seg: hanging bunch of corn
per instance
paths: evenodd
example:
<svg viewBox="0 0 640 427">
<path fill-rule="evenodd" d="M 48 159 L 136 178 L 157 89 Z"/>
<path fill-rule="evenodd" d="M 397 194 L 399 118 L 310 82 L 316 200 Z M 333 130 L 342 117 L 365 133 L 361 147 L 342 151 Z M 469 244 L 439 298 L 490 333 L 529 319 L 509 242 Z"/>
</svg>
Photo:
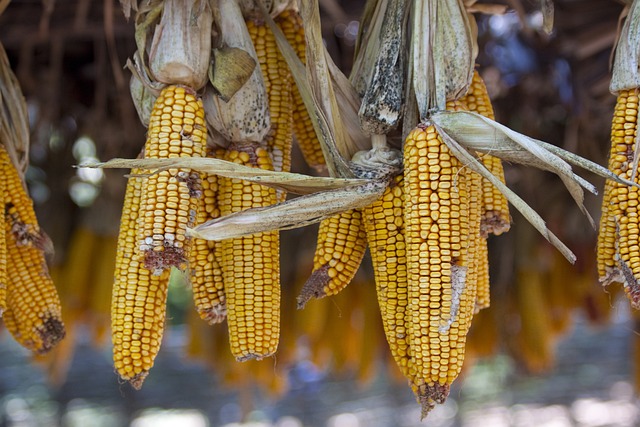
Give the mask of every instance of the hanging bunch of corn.
<svg viewBox="0 0 640 427">
<path fill-rule="evenodd" d="M 604 190 L 598 242 L 598 273 L 604 286 L 614 283 L 622 283 L 633 308 L 640 309 L 640 256 L 637 243 L 640 232 L 638 218 L 636 214 L 640 189 L 607 180 Z M 634 1 L 631 6 L 616 48 L 612 79 L 610 86 L 611 92 L 617 95 L 617 101 L 613 117 L 611 131 L 611 146 L 609 156 L 609 169 L 618 176 L 639 183 L 638 168 L 638 108 L 639 104 L 638 91 L 640 84 L 640 72 L 638 65 L 640 46 L 640 38 L 638 30 L 640 23 L 640 2 Z"/>
<path fill-rule="evenodd" d="M 493 121 L 483 84 L 474 75 L 475 43 L 474 22 L 460 0 L 437 2 L 373 1 L 367 9 L 351 84 L 330 60 L 322 43 L 317 2 L 303 2 L 299 11 L 305 25 L 306 68 L 276 22 L 289 31 L 278 16 L 288 2 L 274 2 L 268 11 L 261 2 L 241 2 L 221 0 L 214 9 L 217 35 L 204 101 L 210 135 L 225 150 L 218 158 L 153 158 L 109 161 L 107 167 L 134 167 L 146 170 L 190 170 L 219 175 L 215 200 L 221 216 L 186 230 L 187 237 L 217 241 L 222 279 L 225 300 L 232 353 L 239 361 L 272 355 L 278 345 L 280 300 L 277 230 L 299 227 L 326 220 L 327 237 L 317 253 L 311 296 L 320 296 L 338 292 L 355 272 L 365 240 L 371 248 L 383 326 L 394 359 L 413 389 L 425 415 L 438 403 L 444 402 L 463 362 L 466 337 L 474 312 L 489 304 L 486 234 L 505 232 L 511 223 L 505 199 L 515 207 L 572 263 L 576 257 L 546 226 L 541 217 L 505 185 L 500 164 L 486 155 L 547 170 L 558 175 L 585 214 L 583 188 L 594 192 L 593 186 L 573 173 L 568 161 L 627 186 L 630 181 L 565 151 L 517 133 Z M 291 125 L 291 93 L 286 85 L 291 72 L 319 139 L 330 178 L 314 178 L 287 172 Z M 162 269 L 141 259 L 149 280 L 157 280 Z M 135 381 L 146 371 L 129 368 L 127 375 Z M 284 202 L 284 191 L 297 192 L 302 196 Z M 397 138 L 405 142 L 401 148 L 392 144 Z M 119 366 L 131 358 L 127 350 Z"/>
</svg>

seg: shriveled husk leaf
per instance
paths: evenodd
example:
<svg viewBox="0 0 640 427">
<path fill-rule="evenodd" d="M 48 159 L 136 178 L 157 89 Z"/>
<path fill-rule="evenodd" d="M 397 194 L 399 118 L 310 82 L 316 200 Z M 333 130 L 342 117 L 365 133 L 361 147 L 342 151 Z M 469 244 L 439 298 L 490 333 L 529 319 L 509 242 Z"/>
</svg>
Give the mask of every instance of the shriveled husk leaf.
<svg viewBox="0 0 640 427">
<path fill-rule="evenodd" d="M 454 137 L 459 136 L 459 142 L 464 141 L 465 147 L 488 154 L 493 154 L 506 160 L 533 166 L 554 172 L 545 165 L 544 161 L 538 165 L 535 158 L 519 160 L 520 154 L 529 147 L 534 149 L 536 145 L 544 149 L 536 152 L 544 154 L 544 150 L 548 151 L 568 163 L 578 166 L 603 178 L 613 180 L 621 184 L 640 187 L 640 185 L 617 175 L 606 168 L 594 162 L 556 146 L 521 134 L 497 122 L 473 112 L 458 111 L 460 112 L 439 112 L 432 115 L 432 119 L 448 130 Z M 593 194 L 597 194 L 595 187 L 574 173 L 572 178 L 577 180 L 583 187 Z"/>
<path fill-rule="evenodd" d="M 29 161 L 28 157 L 29 149 L 29 123 L 26 102 L 21 90 L 18 80 L 12 70 L 5 49 L 0 42 L 0 143 L 4 144 L 14 165 L 22 176 L 28 165 Z"/>
<path fill-rule="evenodd" d="M 573 263 L 576 261 L 576 257 L 566 245 L 546 227 L 545 221 L 523 200 L 514 192 L 507 187 L 499 178 L 495 176 L 474 156 L 454 138 L 448 134 L 446 130 L 442 128 L 436 123 L 434 124 L 443 141 L 456 157 L 462 161 L 465 165 L 488 180 L 500 190 L 508 200 L 552 245 L 558 249 L 569 262 Z"/>
<path fill-rule="evenodd" d="M 381 35 L 384 19 L 390 0 L 367 0 L 359 28 L 354 55 L 354 61 L 349 79 L 357 93 L 361 96 L 364 96 L 373 72 L 377 56 L 381 46 Z"/>
<path fill-rule="evenodd" d="M 149 47 L 147 41 L 150 34 L 152 34 L 153 30 L 161 17 L 164 5 L 164 0 L 150 0 L 138 9 L 136 16 L 135 33 L 135 38 L 137 50 L 137 54 L 139 55 L 138 66 L 142 69 L 144 69 L 144 74 L 149 74 L 147 58 L 148 48 Z"/>
<path fill-rule="evenodd" d="M 139 118 L 142 124 L 147 128 L 150 119 L 153 106 L 158 95 L 147 86 L 145 86 L 138 76 L 140 74 L 133 73 L 130 80 L 130 89 L 131 97 Z"/>
<path fill-rule="evenodd" d="M 382 196 L 388 184 L 387 180 L 372 180 L 364 184 L 345 189 L 340 189 L 315 193 L 289 200 L 285 202 L 261 208 L 255 208 L 224 216 L 207 222 L 187 231 L 191 236 L 208 240 L 220 240 L 239 237 L 256 233 L 273 230 L 284 230 L 302 227 L 316 223 L 346 210 L 361 208 L 369 205 Z"/>
<path fill-rule="evenodd" d="M 610 91 L 616 95 L 619 91 L 634 89 L 640 87 L 640 1 L 634 0 L 630 7 L 628 15 L 623 26 L 616 46 L 612 72 L 612 77 L 610 85 Z"/>
<path fill-rule="evenodd" d="M 263 141 L 271 127 L 268 100 L 265 83 L 260 67 L 255 66 L 259 61 L 238 3 L 234 0 L 218 0 L 218 7 L 215 11 L 215 21 L 221 33 L 221 39 L 218 47 L 234 48 L 242 50 L 249 54 L 254 61 L 254 68 L 249 78 L 227 102 L 212 89 L 208 87 L 203 96 L 203 101 L 207 123 L 227 139 L 235 142 L 250 141 L 258 143 Z"/>
<path fill-rule="evenodd" d="M 413 3 L 413 20 L 411 46 L 413 83 L 421 119 L 426 119 L 431 109 L 445 110 L 447 100 L 457 99 L 466 93 L 472 78 L 475 60 L 474 52 L 478 50 L 473 46 L 475 42 L 467 13 L 461 0 L 442 0 L 436 1 L 418 0 Z"/>
<path fill-rule="evenodd" d="M 164 0 L 164 6 L 159 25 L 155 29 L 149 55 L 149 66 L 152 74 L 157 81 L 167 84 L 181 84 L 197 90 L 201 89 L 207 82 L 211 51 L 211 33 L 213 18 L 208 0 Z"/>
<path fill-rule="evenodd" d="M 209 70 L 209 80 L 216 93 L 224 102 L 228 102 L 231 98 L 249 79 L 253 73 L 257 64 L 255 60 L 249 53 L 242 49 L 226 46 L 224 46 L 213 50 L 213 63 Z"/>
<path fill-rule="evenodd" d="M 495 156 L 505 160 L 532 166 L 555 173 L 559 176 L 581 210 L 587 217 L 595 229 L 595 224 L 584 205 L 584 195 L 582 187 L 595 194 L 597 193 L 595 187 L 582 178 L 573 173 L 570 165 L 558 155 L 548 149 L 548 145 L 514 131 L 505 126 L 478 114 L 470 112 L 437 112 L 432 115 L 431 120 L 448 135 L 466 148 Z M 620 182 L 621 179 L 603 168 L 585 159 L 578 161 L 578 157 L 564 152 L 563 157 L 570 160 L 573 164 L 578 164 L 597 174 Z M 556 148 L 552 150 L 559 154 L 562 149 Z M 627 181 L 631 185 L 635 185 Z"/>
<path fill-rule="evenodd" d="M 179 158 L 157 159 L 153 158 L 141 159 L 113 159 L 103 163 L 93 162 L 83 163 L 78 167 L 101 168 L 137 168 L 147 170 L 163 170 L 175 168 L 186 168 L 209 174 L 214 174 L 230 178 L 241 179 L 255 182 L 296 194 L 308 194 L 320 191 L 352 187 L 366 184 L 368 181 L 364 179 L 354 179 L 322 177 L 316 177 L 293 173 L 272 171 L 249 167 L 219 159 L 212 158 L 183 157 Z"/>
<path fill-rule="evenodd" d="M 330 58 L 323 44 L 317 0 L 302 1 L 301 15 L 305 24 L 305 36 L 307 44 L 306 55 L 306 66 L 301 62 L 281 31 L 267 12 L 263 9 L 263 18 L 274 34 L 279 48 L 289 67 L 316 131 L 327 165 L 327 170 L 331 176 L 349 178 L 354 176 L 345 159 L 349 157 L 349 153 L 358 151 L 358 148 L 351 148 L 351 139 L 346 129 L 341 113 L 334 89 L 334 85 L 329 68 Z M 345 93 L 350 89 L 344 87 Z"/>
<path fill-rule="evenodd" d="M 386 9 L 381 13 L 376 13 L 375 19 L 382 20 L 380 32 L 377 41 L 372 37 L 368 37 L 368 41 L 374 45 L 377 50 L 371 49 L 365 49 L 365 54 L 374 55 L 373 71 L 367 83 L 359 113 L 361 127 L 367 134 L 385 134 L 397 126 L 402 113 L 405 70 L 406 61 L 405 54 L 405 31 L 408 8 L 405 0 L 388 0 L 388 2 L 380 2 L 379 5 L 386 4 Z M 373 25 L 377 28 L 378 24 Z"/>
</svg>

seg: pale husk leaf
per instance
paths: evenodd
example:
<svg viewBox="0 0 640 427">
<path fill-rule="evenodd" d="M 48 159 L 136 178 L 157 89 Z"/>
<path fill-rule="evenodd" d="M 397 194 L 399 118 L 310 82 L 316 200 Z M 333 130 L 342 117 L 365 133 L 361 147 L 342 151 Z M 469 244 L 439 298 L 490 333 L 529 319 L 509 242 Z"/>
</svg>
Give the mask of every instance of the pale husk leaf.
<svg viewBox="0 0 640 427">
<path fill-rule="evenodd" d="M 150 119 L 154 103 L 157 98 L 157 94 L 144 85 L 136 73 L 132 73 L 130 81 L 130 89 L 131 97 L 139 118 L 142 124 L 147 128 Z"/>
<path fill-rule="evenodd" d="M 375 65 L 376 60 L 381 47 L 381 32 L 384 19 L 390 0 L 369 0 L 366 4 L 359 30 L 356 46 L 353 66 L 349 78 L 354 88 L 359 95 L 364 96 L 370 81 Z"/>
<path fill-rule="evenodd" d="M 412 53 L 413 59 L 413 83 L 421 119 L 426 119 L 430 110 L 444 110 L 448 99 L 456 99 L 466 93 L 470 84 L 474 69 L 475 54 L 474 42 L 468 16 L 460 0 L 441 0 L 439 1 L 415 1 L 413 13 Z"/>
<path fill-rule="evenodd" d="M 321 34 L 317 1 L 309 0 L 302 3 L 301 14 L 305 23 L 305 35 L 307 43 L 306 58 L 307 64 L 306 69 L 280 29 L 265 10 L 263 18 L 275 35 L 278 46 L 289 67 L 316 131 L 326 162 L 330 176 L 349 178 L 354 176 L 344 158 L 347 138 L 345 128 L 340 113 L 327 63 L 326 53 Z M 315 7 L 316 11 L 310 10 Z"/>
<path fill-rule="evenodd" d="M 296 194 L 308 194 L 320 191 L 352 187 L 362 185 L 368 182 L 367 180 L 323 177 L 316 177 L 293 173 L 272 171 L 249 167 L 214 158 L 183 157 L 179 158 L 157 159 L 153 158 L 139 159 L 113 159 L 103 163 L 94 162 L 84 163 L 78 167 L 101 168 L 138 168 L 148 170 L 163 170 L 175 168 L 186 168 L 209 174 L 214 174 L 230 178 L 240 179 L 255 182 Z"/>
<path fill-rule="evenodd" d="M 630 7 L 629 13 L 622 28 L 616 47 L 610 86 L 610 91 L 616 95 L 619 91 L 634 89 L 640 87 L 640 1 L 635 0 Z"/>
<path fill-rule="evenodd" d="M 164 0 L 164 6 L 159 25 L 155 29 L 149 53 L 149 67 L 156 80 L 166 84 L 181 84 L 197 90 L 201 89 L 207 82 L 211 51 L 211 33 L 213 17 L 208 0 Z"/>
<path fill-rule="evenodd" d="M 435 124 L 437 130 L 443 141 L 456 157 L 472 170 L 485 178 L 498 188 L 507 199 L 534 227 L 544 237 L 555 247 L 559 250 L 568 261 L 572 263 L 576 262 L 576 257 L 568 247 L 556 236 L 547 227 L 544 220 L 523 200 L 514 192 L 507 187 L 500 179 L 495 176 L 474 156 L 456 141 L 455 137 L 450 136 L 445 129 Z"/>
<path fill-rule="evenodd" d="M 260 208 L 254 208 L 221 217 L 207 222 L 187 231 L 191 236 L 208 240 L 221 240 L 240 237 L 260 232 L 298 228 L 313 224 L 344 211 L 368 206 L 380 197 L 386 189 L 387 181 L 371 181 L 356 187 L 320 192 L 303 196 L 281 203 Z"/>
<path fill-rule="evenodd" d="M 267 94 L 263 76 L 260 67 L 254 67 L 253 71 L 246 83 L 240 87 L 234 95 L 226 102 L 213 89 L 207 88 L 203 96 L 206 123 L 230 141 L 239 142 L 245 141 L 262 142 L 270 130 L 271 126 Z M 235 0 L 219 0 L 215 15 L 215 21 L 220 30 L 222 39 L 219 44 L 224 47 L 241 49 L 249 54 L 257 64 L 258 58 L 239 6 Z"/>
<path fill-rule="evenodd" d="M 254 58 L 249 53 L 242 49 L 226 46 L 214 49 L 212 53 L 213 57 L 212 65 L 209 69 L 209 80 L 216 93 L 224 102 L 228 102 L 235 93 L 242 88 L 244 84 L 248 81 L 255 70 L 257 64 Z"/>
<path fill-rule="evenodd" d="M 28 165 L 29 141 L 30 136 L 29 129 L 28 113 L 25 99 L 22 93 L 18 80 L 12 70 L 5 49 L 0 42 L 0 143 L 4 144 L 14 165 L 22 176 Z"/>
<path fill-rule="evenodd" d="M 584 204 L 584 193 L 581 186 L 595 193 L 595 187 L 573 173 L 570 165 L 559 157 L 538 144 L 535 140 L 512 130 L 507 127 L 476 113 L 475 112 L 438 112 L 432 115 L 431 120 L 444 130 L 459 143 L 468 148 L 495 156 L 505 160 L 523 164 L 552 172 L 558 175 L 581 210 L 595 229 L 595 224 Z"/>
</svg>

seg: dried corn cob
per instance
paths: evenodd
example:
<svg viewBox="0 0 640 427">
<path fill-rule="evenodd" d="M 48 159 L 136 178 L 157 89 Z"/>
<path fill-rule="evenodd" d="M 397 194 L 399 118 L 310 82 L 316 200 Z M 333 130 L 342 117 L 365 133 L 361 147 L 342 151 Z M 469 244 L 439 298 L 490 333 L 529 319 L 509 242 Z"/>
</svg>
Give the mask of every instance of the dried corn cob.
<svg viewBox="0 0 640 427">
<path fill-rule="evenodd" d="M 273 355 L 277 348 L 280 325 L 279 248 L 279 238 L 277 230 L 238 238 L 221 241 L 221 264 L 227 303 L 227 317 L 232 354 L 239 360 L 259 359 Z M 257 184 L 229 178 L 220 178 L 219 196 L 218 201 L 222 216 L 254 207 L 266 206 L 276 202 L 275 190 Z M 231 143 L 225 154 L 225 160 L 257 168 L 272 169 L 272 161 L 266 149 L 251 144 Z"/>
<path fill-rule="evenodd" d="M 483 209 L 482 232 L 485 237 L 489 234 L 499 235 L 509 230 L 511 221 L 507 199 L 496 187 L 487 180 L 483 178 Z M 495 121 L 495 116 L 485 83 L 476 69 L 475 69 L 468 93 L 459 100 L 466 105 L 469 110 L 475 112 Z M 485 167 L 494 175 L 500 179 L 503 183 L 505 182 L 503 166 L 499 158 L 484 153 L 480 158 Z"/>
<path fill-rule="evenodd" d="M 201 195 L 201 186 L 199 174 L 187 169 L 161 171 L 146 178 L 140 206 L 140 247 L 144 252 L 144 266 L 155 274 L 159 274 L 173 266 L 184 269 L 190 241 L 185 234 L 186 228 L 194 225 L 197 213 L 198 199 Z M 204 157 L 206 148 L 206 130 L 202 103 L 190 89 L 178 86 L 166 86 L 154 104 L 144 151 L 145 158 Z"/>
<path fill-rule="evenodd" d="M 374 271 L 378 301 L 384 329 L 391 353 L 396 363 L 405 377 L 411 378 L 410 372 L 411 358 L 408 346 L 408 339 L 410 315 L 407 311 L 409 302 L 408 297 L 407 265 L 405 235 L 404 210 L 404 186 L 403 175 L 398 175 L 379 200 L 362 210 Z"/>
<path fill-rule="evenodd" d="M 298 307 L 302 308 L 311 298 L 321 298 L 325 296 L 337 294 L 349 284 L 355 275 L 360 265 L 366 250 L 366 235 L 360 211 L 353 209 L 326 219 L 321 222 L 318 233 L 313 272 L 303 287 L 298 298 Z"/>
<path fill-rule="evenodd" d="M 11 234 L 11 230 L 16 226 L 8 216 L 5 226 L 7 247 L 8 281 L 6 300 L 10 320 L 4 320 L 16 340 L 27 349 L 39 354 L 45 353 L 53 348 L 65 335 L 65 330 L 61 318 L 61 307 L 55 286 L 49 274 L 43 250 L 30 245 L 24 245 Z"/>
<path fill-rule="evenodd" d="M 226 316 L 226 305 L 222 272 L 220 265 L 220 242 L 195 239 L 192 249 L 189 255 L 189 263 L 191 270 L 191 283 L 195 306 L 201 318 L 211 324 L 222 322 Z M 200 206 L 198 210 L 198 218 L 195 224 L 200 224 L 220 216 L 220 211 L 217 200 L 218 192 L 218 176 L 213 174 L 204 175 L 202 180 L 203 196 L 200 200 Z M 208 157 L 216 157 L 212 152 Z M 223 150 L 219 150 L 222 158 Z"/>
<path fill-rule="evenodd" d="M 293 86 L 292 91 L 293 112 L 292 115 L 295 138 L 305 161 L 308 165 L 318 171 L 323 171 L 327 168 L 322 149 L 308 112 L 297 87 Z M 283 12 L 277 17 L 275 21 L 282 30 L 288 41 L 295 50 L 299 59 L 306 65 L 306 45 L 303 22 L 301 16 L 297 11 L 291 9 Z"/>
<path fill-rule="evenodd" d="M 405 221 L 409 291 L 409 310 L 411 317 L 409 343 L 416 367 L 416 375 L 411 384 L 423 408 L 423 417 L 437 404 L 445 401 L 450 384 L 459 374 L 464 356 L 464 345 L 475 303 L 475 283 L 468 279 L 470 264 L 473 260 L 471 231 L 470 225 L 473 221 L 469 204 L 471 185 L 469 173 L 457 158 L 452 155 L 437 133 L 434 126 L 418 125 L 405 139 L 404 156 Z"/>
<path fill-rule="evenodd" d="M 273 170 L 289 172 L 291 166 L 291 150 L 293 131 L 293 125 L 292 116 L 293 112 L 292 95 L 293 80 L 287 64 L 277 46 L 274 34 L 265 22 L 251 19 L 247 23 L 247 27 L 255 48 L 267 91 L 271 121 L 271 129 L 266 139 L 266 144 L 273 160 Z M 279 200 L 286 195 L 283 193 L 279 193 Z"/>
<path fill-rule="evenodd" d="M 169 271 L 165 271 L 160 275 L 153 275 L 144 265 L 144 255 L 137 244 L 137 230 L 140 222 L 139 213 L 144 185 L 144 179 L 133 177 L 128 180 L 123 207 L 119 236 L 112 297 L 111 320 L 114 365 L 121 378 L 130 382 L 134 388 L 140 389 L 153 364 L 161 343 L 165 321 Z M 132 175 L 140 174 L 141 170 L 132 170 Z"/>
<path fill-rule="evenodd" d="M 475 307 L 476 314 L 480 310 L 488 308 L 490 305 L 490 288 L 489 265 L 487 240 L 484 237 L 477 240 L 476 259 L 475 263 L 478 267 L 477 276 L 477 295 Z"/>
</svg>

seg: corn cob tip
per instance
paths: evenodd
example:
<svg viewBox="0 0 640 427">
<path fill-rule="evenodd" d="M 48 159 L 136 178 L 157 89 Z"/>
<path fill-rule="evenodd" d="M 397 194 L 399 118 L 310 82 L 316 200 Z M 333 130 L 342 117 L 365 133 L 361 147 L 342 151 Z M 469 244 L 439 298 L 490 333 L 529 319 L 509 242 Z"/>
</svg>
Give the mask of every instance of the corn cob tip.
<svg viewBox="0 0 640 427">
<path fill-rule="evenodd" d="M 226 303 L 222 303 L 210 307 L 197 310 L 201 318 L 211 325 L 221 323 L 226 319 L 227 314 L 227 310 Z"/>
<path fill-rule="evenodd" d="M 264 359 L 265 358 L 273 356 L 276 352 L 272 353 L 266 354 L 261 354 L 249 353 L 239 356 L 236 357 L 236 361 L 241 362 L 246 362 L 252 360 L 254 360 L 259 361 Z"/>
<path fill-rule="evenodd" d="M 325 264 L 313 271 L 310 277 L 304 284 L 299 296 L 297 298 L 297 309 L 303 309 L 308 301 L 314 298 L 318 299 L 326 297 L 325 288 L 329 283 L 331 279 L 330 267 L 329 264 Z"/>
<path fill-rule="evenodd" d="M 58 344 L 66 335 L 64 324 L 56 315 L 52 315 L 43 319 L 43 323 L 37 329 L 37 333 L 42 343 L 40 347 L 34 351 L 38 354 L 45 354 Z"/>
<path fill-rule="evenodd" d="M 444 384 L 436 383 L 434 384 L 424 384 L 417 387 L 416 395 L 418 402 L 421 406 L 422 409 L 421 414 L 421 420 L 424 420 L 428 415 L 432 409 L 434 409 L 436 404 L 443 404 L 448 396 L 450 391 L 450 384 Z"/>
<path fill-rule="evenodd" d="M 504 220 L 503 216 L 500 211 L 495 210 L 485 211 L 484 216 L 481 220 L 480 229 L 480 233 L 483 238 L 487 238 L 489 234 L 499 235 L 505 233 L 509 231 L 511 226 L 510 222 Z"/>
<path fill-rule="evenodd" d="M 132 387 L 136 390 L 140 390 L 141 389 L 144 382 L 149 373 L 148 371 L 143 371 L 132 378 L 128 380 L 128 381 Z"/>
<path fill-rule="evenodd" d="M 630 302 L 632 308 L 636 310 L 640 310 L 640 284 L 636 278 L 631 268 L 627 264 L 624 260 L 620 259 L 619 262 L 620 269 L 622 282 L 624 285 L 624 290 Z"/>
</svg>

